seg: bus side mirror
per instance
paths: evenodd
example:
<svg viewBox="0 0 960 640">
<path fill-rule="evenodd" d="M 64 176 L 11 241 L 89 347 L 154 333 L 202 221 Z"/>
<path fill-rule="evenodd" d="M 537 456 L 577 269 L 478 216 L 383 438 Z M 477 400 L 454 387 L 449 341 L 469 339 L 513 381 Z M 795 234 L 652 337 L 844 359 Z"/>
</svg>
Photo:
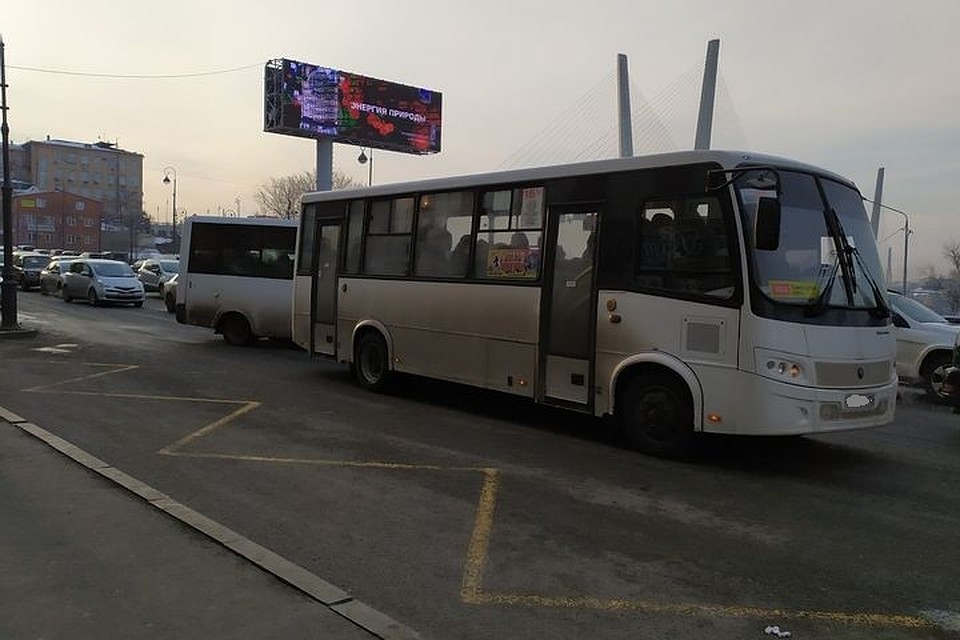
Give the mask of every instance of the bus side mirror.
<svg viewBox="0 0 960 640">
<path fill-rule="evenodd" d="M 774 251 L 779 248 L 780 224 L 780 204 L 778 199 L 766 197 L 760 197 L 758 201 L 755 228 L 755 247 L 760 250 Z"/>
</svg>

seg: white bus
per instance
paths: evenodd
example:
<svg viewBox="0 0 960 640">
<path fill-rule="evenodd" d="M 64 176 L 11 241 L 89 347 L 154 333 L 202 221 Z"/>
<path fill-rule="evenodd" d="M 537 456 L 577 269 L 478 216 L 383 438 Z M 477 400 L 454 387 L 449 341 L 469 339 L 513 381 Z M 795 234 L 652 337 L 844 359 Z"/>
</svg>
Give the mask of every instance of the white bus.
<svg viewBox="0 0 960 640">
<path fill-rule="evenodd" d="M 896 398 L 895 349 L 876 244 L 858 189 L 839 175 L 786 159 L 735 152 L 691 151 L 304 195 L 294 289 L 293 340 L 311 353 L 350 363 L 361 386 L 377 390 L 395 372 L 407 372 L 525 396 L 539 402 L 617 419 L 634 447 L 660 456 L 684 453 L 698 432 L 741 434 L 807 434 L 876 426 L 892 422 Z"/>
<path fill-rule="evenodd" d="M 177 285 L 176 318 L 180 323 L 210 327 L 230 344 L 246 345 L 261 337 L 287 339 L 291 338 L 292 286 L 297 227 L 296 221 L 279 219 L 195 216 L 186 218 L 182 231 L 180 272 Z"/>
</svg>

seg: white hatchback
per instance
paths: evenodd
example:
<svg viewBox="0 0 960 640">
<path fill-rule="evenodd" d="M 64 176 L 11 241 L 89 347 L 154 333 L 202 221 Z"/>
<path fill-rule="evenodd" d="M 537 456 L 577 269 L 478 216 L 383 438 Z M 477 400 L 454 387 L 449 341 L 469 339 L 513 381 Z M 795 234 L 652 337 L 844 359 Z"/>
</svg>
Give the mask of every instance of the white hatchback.
<svg viewBox="0 0 960 640">
<path fill-rule="evenodd" d="M 955 349 L 960 342 L 960 325 L 951 323 L 928 307 L 915 300 L 897 293 L 888 291 L 887 295 L 891 306 L 896 344 L 896 368 L 901 381 L 921 385 L 933 398 L 944 399 L 942 389 L 946 369 L 952 366 Z"/>
</svg>

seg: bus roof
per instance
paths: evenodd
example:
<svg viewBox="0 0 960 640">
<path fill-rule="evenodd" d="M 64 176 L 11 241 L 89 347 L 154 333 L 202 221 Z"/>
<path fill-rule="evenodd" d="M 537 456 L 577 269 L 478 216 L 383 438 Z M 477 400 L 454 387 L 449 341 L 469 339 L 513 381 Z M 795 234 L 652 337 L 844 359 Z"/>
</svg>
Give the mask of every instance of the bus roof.
<svg viewBox="0 0 960 640">
<path fill-rule="evenodd" d="M 599 160 L 594 161 L 437 178 L 331 191 L 317 191 L 304 194 L 301 202 L 306 203 L 366 197 L 377 197 L 409 192 L 438 191 L 455 188 L 466 188 L 494 184 L 532 182 L 542 180 L 640 169 L 710 163 L 715 163 L 724 168 L 733 168 L 744 163 L 778 166 L 785 169 L 790 168 L 823 175 L 853 186 L 849 179 L 822 168 L 778 156 L 731 150 L 688 150 L 668 153 Z"/>
<path fill-rule="evenodd" d="M 230 225 L 249 225 L 272 226 L 292 226 L 296 227 L 299 222 L 295 219 L 291 219 L 251 216 L 253 217 L 232 217 L 218 216 L 194 215 L 186 218 L 185 222 L 194 223 L 204 223 Z"/>
</svg>

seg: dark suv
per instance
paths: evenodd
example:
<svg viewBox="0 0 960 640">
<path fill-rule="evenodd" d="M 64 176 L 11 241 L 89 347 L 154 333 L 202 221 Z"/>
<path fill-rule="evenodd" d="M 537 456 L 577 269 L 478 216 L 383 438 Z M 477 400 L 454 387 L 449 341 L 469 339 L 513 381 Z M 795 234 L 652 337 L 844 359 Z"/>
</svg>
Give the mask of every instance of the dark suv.
<svg viewBox="0 0 960 640">
<path fill-rule="evenodd" d="M 46 266 L 50 260 L 50 256 L 41 254 L 29 253 L 22 253 L 14 256 L 13 267 L 18 286 L 23 290 L 27 292 L 30 288 L 39 286 L 40 282 L 40 273 Z"/>
</svg>

